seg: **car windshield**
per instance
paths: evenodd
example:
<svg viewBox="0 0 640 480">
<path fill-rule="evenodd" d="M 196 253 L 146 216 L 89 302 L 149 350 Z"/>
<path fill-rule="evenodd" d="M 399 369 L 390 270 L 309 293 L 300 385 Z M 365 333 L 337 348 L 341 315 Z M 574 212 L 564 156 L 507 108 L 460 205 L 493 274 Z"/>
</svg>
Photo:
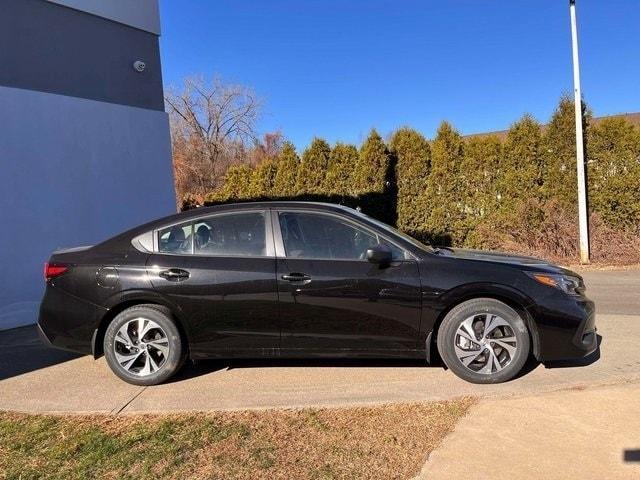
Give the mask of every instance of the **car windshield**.
<svg viewBox="0 0 640 480">
<path fill-rule="evenodd" d="M 434 252 L 434 248 L 429 245 L 425 244 L 410 236 L 387 224 L 365 214 L 358 210 L 356 210 L 359 216 L 366 218 L 370 222 L 374 224 L 378 227 L 384 230 L 400 237 L 420 249 L 427 252 L 432 253 Z"/>
</svg>

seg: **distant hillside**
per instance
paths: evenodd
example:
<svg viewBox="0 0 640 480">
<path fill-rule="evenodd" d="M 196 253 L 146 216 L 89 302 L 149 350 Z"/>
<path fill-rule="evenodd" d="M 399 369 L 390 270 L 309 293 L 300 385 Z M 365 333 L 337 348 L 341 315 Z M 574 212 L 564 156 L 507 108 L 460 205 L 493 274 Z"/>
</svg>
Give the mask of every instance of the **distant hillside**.
<svg viewBox="0 0 640 480">
<path fill-rule="evenodd" d="M 635 113 L 625 113 L 606 116 L 593 118 L 591 122 L 594 125 L 596 125 L 603 120 L 609 118 L 622 118 L 640 129 L 640 112 Z M 499 131 L 487 132 L 470 134 L 464 136 L 465 138 L 490 136 L 492 135 L 496 136 L 502 140 L 507 136 L 508 130 L 501 130 Z M 543 124 L 542 128 L 543 132 L 546 127 L 547 126 Z"/>
</svg>

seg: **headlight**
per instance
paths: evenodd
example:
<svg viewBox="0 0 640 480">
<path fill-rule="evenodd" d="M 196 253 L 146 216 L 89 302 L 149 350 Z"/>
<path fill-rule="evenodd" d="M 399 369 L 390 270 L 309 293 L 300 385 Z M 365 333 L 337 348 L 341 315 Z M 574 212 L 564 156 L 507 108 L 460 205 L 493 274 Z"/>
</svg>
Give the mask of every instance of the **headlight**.
<svg viewBox="0 0 640 480">
<path fill-rule="evenodd" d="M 580 278 L 568 275 L 540 273 L 530 273 L 529 275 L 538 282 L 545 285 L 557 288 L 570 295 L 581 295 L 584 291 L 584 285 Z"/>
</svg>

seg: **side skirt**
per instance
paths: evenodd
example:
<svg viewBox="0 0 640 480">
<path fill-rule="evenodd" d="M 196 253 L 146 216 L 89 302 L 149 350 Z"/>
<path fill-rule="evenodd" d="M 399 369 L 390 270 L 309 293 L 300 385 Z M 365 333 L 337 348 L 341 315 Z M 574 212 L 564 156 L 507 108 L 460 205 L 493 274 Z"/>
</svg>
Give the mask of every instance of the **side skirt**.
<svg viewBox="0 0 640 480">
<path fill-rule="evenodd" d="M 425 350 L 420 349 L 410 350 L 331 350 L 287 349 L 257 349 L 253 350 L 231 351 L 232 350 L 206 352 L 192 351 L 190 356 L 192 360 L 217 359 L 228 359 L 232 358 L 239 359 L 274 358 L 309 359 L 383 359 L 417 359 L 424 360 L 426 355 Z"/>
</svg>

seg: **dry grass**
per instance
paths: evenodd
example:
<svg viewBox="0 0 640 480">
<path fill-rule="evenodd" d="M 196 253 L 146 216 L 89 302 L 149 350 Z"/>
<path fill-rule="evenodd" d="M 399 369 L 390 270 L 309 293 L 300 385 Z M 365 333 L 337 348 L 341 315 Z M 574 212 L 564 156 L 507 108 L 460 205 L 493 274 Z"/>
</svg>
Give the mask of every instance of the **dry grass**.
<svg viewBox="0 0 640 480">
<path fill-rule="evenodd" d="M 422 404 L 406 404 L 351 408 L 223 412 L 185 415 L 115 417 L 93 416 L 53 416 L 0 413 L 0 478 L 12 479 L 47 478 L 118 478 L 262 479 L 408 478 L 418 473 L 427 456 L 445 437 L 473 403 L 471 397 L 452 401 Z"/>
<path fill-rule="evenodd" d="M 631 271 L 640 270 L 640 264 L 620 265 L 601 264 L 595 263 L 585 265 L 581 264 L 570 263 L 563 266 L 579 273 L 585 271 Z"/>
<path fill-rule="evenodd" d="M 573 264 L 579 259 L 578 246 L 578 232 L 577 213 L 554 201 L 542 202 L 532 199 L 519 206 L 513 214 L 502 222 L 489 221 L 478 226 L 478 231 L 486 243 L 487 248 L 542 258 L 561 264 Z M 592 265 L 607 268 L 631 266 L 640 264 L 640 237 L 637 233 L 620 230 L 607 225 L 599 215 L 592 213 L 589 220 Z"/>
</svg>

